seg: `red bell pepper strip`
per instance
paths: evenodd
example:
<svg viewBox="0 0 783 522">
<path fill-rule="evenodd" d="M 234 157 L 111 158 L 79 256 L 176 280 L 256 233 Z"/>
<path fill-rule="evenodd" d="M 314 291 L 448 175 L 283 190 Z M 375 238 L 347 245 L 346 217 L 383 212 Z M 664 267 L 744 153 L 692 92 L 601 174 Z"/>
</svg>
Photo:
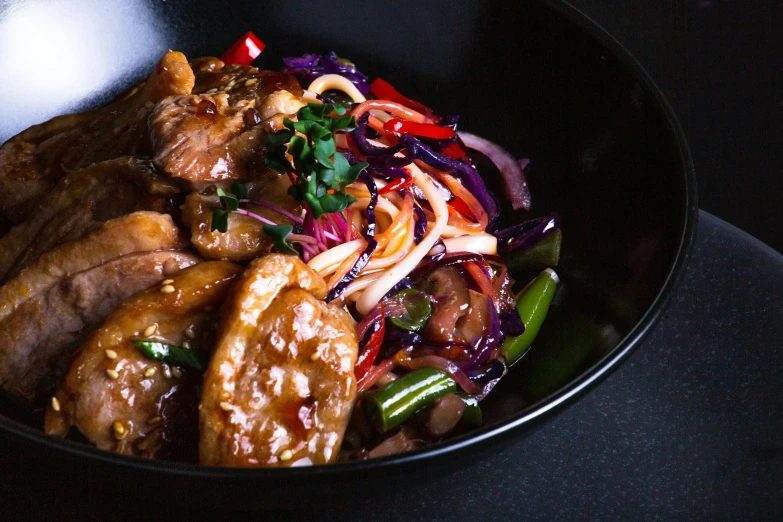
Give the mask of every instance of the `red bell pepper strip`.
<svg viewBox="0 0 783 522">
<path fill-rule="evenodd" d="M 383 310 L 381 312 L 380 327 L 371 335 L 370 339 L 359 356 L 355 365 L 355 375 L 357 380 L 361 380 L 370 369 L 378 354 L 384 337 L 385 329 L 385 322 Z"/>
<path fill-rule="evenodd" d="M 410 134 L 423 137 L 438 139 L 448 139 L 455 136 L 455 131 L 450 128 L 428 123 L 420 123 L 398 119 L 399 118 L 392 118 L 383 125 L 384 130 L 392 131 L 401 134 Z"/>
<path fill-rule="evenodd" d="M 441 151 L 441 154 L 445 155 L 453 159 L 460 159 L 466 156 L 466 153 L 459 144 L 455 142 L 450 144 Z"/>
<path fill-rule="evenodd" d="M 475 220 L 475 217 L 467 204 L 459 198 L 455 198 L 450 202 L 448 204 L 448 208 L 451 215 L 452 211 L 456 212 L 456 217 L 469 218 L 467 219 Z"/>
<path fill-rule="evenodd" d="M 378 194 L 384 194 L 399 190 L 411 186 L 413 182 L 412 177 L 402 178 L 396 179 L 391 182 L 378 190 Z"/>
<path fill-rule="evenodd" d="M 399 93 L 391 84 L 380 78 L 376 78 L 370 85 L 370 89 L 373 95 L 379 99 L 395 102 L 422 113 L 428 114 L 432 113 L 431 109 L 420 103 L 406 97 Z"/>
<path fill-rule="evenodd" d="M 251 32 L 247 32 L 244 36 L 228 49 L 220 58 L 226 65 L 238 64 L 247 66 L 251 64 L 254 59 L 259 56 L 265 47 L 265 44 Z"/>
</svg>

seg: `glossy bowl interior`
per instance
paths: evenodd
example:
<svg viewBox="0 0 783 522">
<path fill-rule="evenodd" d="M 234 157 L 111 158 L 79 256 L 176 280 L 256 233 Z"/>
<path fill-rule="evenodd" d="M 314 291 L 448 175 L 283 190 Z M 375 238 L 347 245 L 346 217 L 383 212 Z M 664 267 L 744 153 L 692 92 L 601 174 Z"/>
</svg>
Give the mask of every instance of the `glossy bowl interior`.
<svg viewBox="0 0 783 522">
<path fill-rule="evenodd" d="M 485 425 L 478 430 L 414 452 L 373 461 L 325 467 L 278 470 L 216 469 L 147 461 L 103 453 L 78 443 L 50 438 L 16 420 L 8 408 L 0 418 L 3 446 L 45 455 L 57 473 L 78 475 L 99 491 L 107 475 L 133 481 L 145 499 L 160 498 L 171 484 L 199 491 L 199 498 L 211 505 L 276 505 L 286 503 L 307 488 L 330 486 L 336 500 L 350 494 L 357 481 L 373 481 L 426 476 L 417 464 L 426 460 L 426 471 L 457 465 L 479 452 L 562 406 L 604 376 L 625 357 L 657 319 L 682 274 L 696 225 L 695 179 L 685 139 L 668 105 L 638 64 L 608 35 L 568 5 L 554 2 L 524 2 L 512 9 L 508 2 L 410 2 L 406 3 L 346 2 L 334 8 L 314 8 L 308 1 L 244 2 L 233 0 L 187 2 L 126 1 L 113 7 L 98 0 L 81 0 L 64 5 L 40 1 L 13 2 L 0 13 L 0 71 L 23 71 L 17 50 L 36 38 L 51 46 L 52 78 L 17 75 L 13 83 L 0 85 L 5 107 L 0 122 L 1 141 L 29 125 L 61 113 L 97 106 L 143 75 L 167 48 L 181 50 L 191 57 L 219 54 L 248 29 L 257 33 L 268 46 L 257 63 L 263 69 L 280 67 L 280 57 L 330 49 L 350 58 L 370 77 L 381 76 L 413 98 L 422 100 L 441 114 L 460 113 L 462 128 L 497 141 L 516 156 L 532 158 L 529 176 L 534 211 L 523 216 L 504 208 L 504 225 L 555 211 L 561 214 L 564 237 L 562 263 L 558 270 L 566 283 L 561 307 L 550 316 L 551 325 L 524 360 L 512 370 L 485 402 Z M 39 24 L 35 35 L 24 31 L 31 23 Z M 269 495 L 247 496 L 261 486 Z M 493 177 L 488 184 L 500 194 L 498 179 Z"/>
</svg>

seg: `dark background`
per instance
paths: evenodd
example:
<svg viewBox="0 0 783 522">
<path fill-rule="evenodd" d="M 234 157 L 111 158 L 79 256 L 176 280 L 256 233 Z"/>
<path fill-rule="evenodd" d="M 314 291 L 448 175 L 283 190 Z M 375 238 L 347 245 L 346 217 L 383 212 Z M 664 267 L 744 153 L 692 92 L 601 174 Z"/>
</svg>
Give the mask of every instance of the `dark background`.
<svg viewBox="0 0 783 522">
<path fill-rule="evenodd" d="M 783 251 L 783 222 L 779 208 L 783 190 L 780 153 L 783 149 L 783 2 L 776 0 L 721 1 L 711 0 L 570 0 L 574 5 L 601 25 L 631 52 L 649 73 L 671 103 L 685 131 L 694 159 L 698 179 L 700 207 L 749 232 L 779 251 Z"/>
</svg>

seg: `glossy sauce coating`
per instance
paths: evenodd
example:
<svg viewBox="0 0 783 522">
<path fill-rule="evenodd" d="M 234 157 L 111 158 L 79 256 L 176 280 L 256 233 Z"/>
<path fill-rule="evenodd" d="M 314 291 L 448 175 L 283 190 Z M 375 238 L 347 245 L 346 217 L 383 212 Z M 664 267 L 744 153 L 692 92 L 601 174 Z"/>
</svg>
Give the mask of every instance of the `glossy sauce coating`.
<svg viewBox="0 0 783 522">
<path fill-rule="evenodd" d="M 200 413 L 200 460 L 202 464 L 225 466 L 285 466 L 330 463 L 337 459 L 340 446 L 356 397 L 356 383 L 353 371 L 358 349 L 352 320 L 345 310 L 321 302 L 327 290 L 324 280 L 294 256 L 271 254 L 253 261 L 234 288 L 225 305 L 216 350 L 206 375 Z"/>
<path fill-rule="evenodd" d="M 171 275 L 169 284 L 176 290 L 169 293 L 160 292 L 163 285 L 155 286 L 128 299 L 108 317 L 83 345 L 55 394 L 58 412 L 50 404 L 46 414 L 45 429 L 47 433 L 65 436 L 72 424 L 101 449 L 154 458 L 195 456 L 198 394 L 201 382 L 201 372 L 192 368 L 172 368 L 164 363 L 147 358 L 131 342 L 136 339 L 154 340 L 210 353 L 214 345 L 215 329 L 220 307 L 242 267 L 226 262 L 215 261 L 201 263 Z M 113 379 L 106 372 L 117 371 L 117 377 Z M 115 426 L 118 421 L 123 428 L 119 433 Z"/>
</svg>

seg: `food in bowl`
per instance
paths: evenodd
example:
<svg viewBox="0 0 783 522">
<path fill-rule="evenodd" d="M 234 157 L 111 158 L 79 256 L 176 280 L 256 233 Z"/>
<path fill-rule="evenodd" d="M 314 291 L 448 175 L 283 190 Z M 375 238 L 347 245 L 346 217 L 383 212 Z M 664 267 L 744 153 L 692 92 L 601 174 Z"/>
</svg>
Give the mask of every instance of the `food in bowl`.
<svg viewBox="0 0 783 522">
<path fill-rule="evenodd" d="M 371 82 L 350 62 L 333 53 L 287 58 L 282 72 L 263 71 L 249 65 L 264 46 L 250 34 L 220 58 L 187 59 L 181 52 L 167 52 L 149 77 L 97 111 L 59 117 L 25 130 L 0 148 L 0 213 L 10 226 L 0 240 L 0 336 L 0 385 L 5 393 L 32 408 L 45 406 L 44 430 L 54 436 L 78 436 L 109 452 L 222 466 L 300 466 L 377 457 L 419 447 L 481 425 L 481 401 L 529 349 L 545 319 L 560 280 L 556 272 L 562 238 L 557 215 L 538 217 L 501 230 L 498 206 L 472 159 L 475 150 L 495 163 L 512 208 L 528 211 L 531 203 L 524 172 L 526 165 L 492 142 L 457 129 L 458 116 L 441 116 L 379 78 Z M 515 276 L 538 273 L 516 283 Z"/>
</svg>

